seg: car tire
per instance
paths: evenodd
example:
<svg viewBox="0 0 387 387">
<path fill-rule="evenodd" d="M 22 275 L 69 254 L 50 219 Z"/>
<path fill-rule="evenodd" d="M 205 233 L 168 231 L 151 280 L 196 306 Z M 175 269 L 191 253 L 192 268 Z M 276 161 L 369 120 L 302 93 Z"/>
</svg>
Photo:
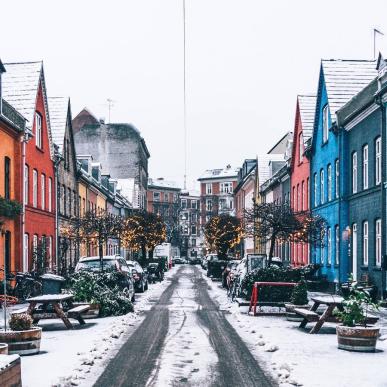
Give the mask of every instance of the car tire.
<svg viewBox="0 0 387 387">
<path fill-rule="evenodd" d="M 149 290 L 148 289 L 148 280 L 145 285 L 145 291 Z"/>
</svg>

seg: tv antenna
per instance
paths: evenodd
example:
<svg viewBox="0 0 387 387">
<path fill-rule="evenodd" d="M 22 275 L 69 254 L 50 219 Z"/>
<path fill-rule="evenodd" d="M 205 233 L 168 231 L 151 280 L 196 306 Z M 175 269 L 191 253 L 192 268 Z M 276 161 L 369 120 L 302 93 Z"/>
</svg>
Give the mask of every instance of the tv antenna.
<svg viewBox="0 0 387 387">
<path fill-rule="evenodd" d="M 111 111 L 114 106 L 115 101 L 110 98 L 107 98 L 108 110 L 108 121 L 109 125 L 111 121 Z"/>
</svg>

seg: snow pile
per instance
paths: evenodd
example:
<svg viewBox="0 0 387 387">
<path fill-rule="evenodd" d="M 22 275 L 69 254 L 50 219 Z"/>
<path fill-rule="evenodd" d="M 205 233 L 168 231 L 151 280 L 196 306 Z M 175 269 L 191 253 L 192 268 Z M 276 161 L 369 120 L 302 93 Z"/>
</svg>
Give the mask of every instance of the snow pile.
<svg viewBox="0 0 387 387">
<path fill-rule="evenodd" d="M 210 295 L 219 305 L 220 309 L 229 312 L 225 316 L 246 344 L 261 366 L 276 379 L 281 387 L 303 386 L 312 387 L 338 386 L 343 387 L 386 387 L 387 373 L 385 366 L 387 359 L 387 339 L 387 322 L 383 320 L 379 324 L 381 328 L 381 340 L 378 341 L 376 353 L 357 353 L 339 350 L 337 346 L 337 340 L 335 332 L 335 324 L 324 324 L 319 334 L 310 335 L 307 330 L 303 331 L 298 328 L 299 323 L 286 321 L 285 317 L 275 316 L 257 316 L 247 315 L 246 308 L 239 308 L 237 303 L 232 303 L 228 298 L 226 292 L 219 283 L 213 282 L 204 275 L 207 281 Z M 309 324 L 309 328 L 313 325 Z"/>
</svg>

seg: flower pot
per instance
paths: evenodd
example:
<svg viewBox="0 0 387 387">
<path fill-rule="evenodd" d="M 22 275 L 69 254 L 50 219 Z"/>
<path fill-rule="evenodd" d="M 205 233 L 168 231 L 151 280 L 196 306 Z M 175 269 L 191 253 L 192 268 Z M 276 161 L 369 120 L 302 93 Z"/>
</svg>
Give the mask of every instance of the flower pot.
<svg viewBox="0 0 387 387">
<path fill-rule="evenodd" d="M 285 303 L 286 313 L 286 318 L 288 321 L 299 322 L 303 321 L 303 317 L 295 313 L 294 310 L 295 308 L 308 309 L 311 307 L 308 304 L 304 305 L 297 305 L 290 303 Z"/>
<path fill-rule="evenodd" d="M 0 342 L 8 344 L 8 353 L 11 354 L 27 355 L 39 353 L 40 349 L 41 334 L 42 330 L 40 327 L 35 327 L 28 330 L 20 331 L 5 330 L 0 330 Z"/>
<path fill-rule="evenodd" d="M 351 327 L 340 325 L 336 327 L 337 338 L 338 340 L 338 348 L 344 350 L 362 352 L 375 352 L 376 347 L 376 343 L 379 335 L 379 328 L 373 327 L 365 327 L 359 326 Z"/>
<path fill-rule="evenodd" d="M 8 355 L 8 344 L 4 343 L 0 343 L 0 354 L 4 355 Z"/>
</svg>

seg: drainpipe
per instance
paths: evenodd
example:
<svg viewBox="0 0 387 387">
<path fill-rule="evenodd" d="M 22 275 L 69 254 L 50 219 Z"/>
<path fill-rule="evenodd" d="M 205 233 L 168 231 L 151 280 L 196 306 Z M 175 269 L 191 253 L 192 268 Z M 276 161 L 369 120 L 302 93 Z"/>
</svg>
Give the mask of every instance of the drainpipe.
<svg viewBox="0 0 387 387">
<path fill-rule="evenodd" d="M 24 253 L 26 248 L 25 243 L 25 206 L 25 194 L 28 198 L 28 191 L 26 194 L 25 190 L 25 182 L 26 176 L 25 172 L 26 156 L 26 144 L 28 141 L 28 135 L 24 134 L 22 138 L 22 193 L 22 215 L 21 219 L 22 225 L 22 269 L 23 272 L 28 272 L 28 261 L 29 257 L 27 255 L 27 267 L 25 267 L 24 262 Z"/>
<path fill-rule="evenodd" d="M 54 156 L 54 170 L 55 176 L 54 180 L 55 198 L 55 255 L 56 271 L 58 274 L 59 266 L 59 253 L 58 255 L 59 249 L 58 250 L 59 241 L 59 227 L 58 204 L 58 190 L 59 170 L 59 166 L 63 158 L 59 153 L 58 151 L 58 147 L 54 145 L 55 149 Z"/>
</svg>

